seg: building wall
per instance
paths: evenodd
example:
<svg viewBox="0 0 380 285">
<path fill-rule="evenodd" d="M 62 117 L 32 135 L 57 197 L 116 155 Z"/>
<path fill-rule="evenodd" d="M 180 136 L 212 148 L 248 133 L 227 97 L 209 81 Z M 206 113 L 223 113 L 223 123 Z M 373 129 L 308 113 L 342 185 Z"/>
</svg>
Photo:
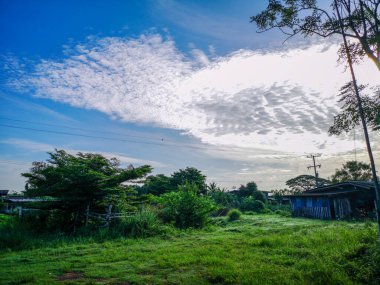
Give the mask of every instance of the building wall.
<svg viewBox="0 0 380 285">
<path fill-rule="evenodd" d="M 297 198 L 291 198 L 292 212 L 293 216 L 313 218 L 324 219 L 331 219 L 330 203 L 329 199 L 320 197 L 295 197 Z"/>
<path fill-rule="evenodd" d="M 338 198 L 316 197 L 296 197 L 291 199 L 292 211 L 293 216 L 302 217 L 322 219 L 342 219 L 350 217 L 352 214 L 352 209 L 349 198 Z"/>
</svg>

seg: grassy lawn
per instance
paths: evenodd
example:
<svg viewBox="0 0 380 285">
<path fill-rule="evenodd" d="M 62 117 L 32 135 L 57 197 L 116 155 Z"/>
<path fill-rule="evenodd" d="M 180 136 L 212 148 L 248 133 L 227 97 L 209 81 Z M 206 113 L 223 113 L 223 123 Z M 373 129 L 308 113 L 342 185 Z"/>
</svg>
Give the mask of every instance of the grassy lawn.
<svg viewBox="0 0 380 285">
<path fill-rule="evenodd" d="M 13 251 L 9 250 L 0 252 L 0 284 L 376 284 L 380 281 L 379 260 L 375 252 L 376 229 L 374 223 L 334 222 L 280 217 L 276 215 L 244 215 L 240 221 L 228 222 L 221 219 L 215 221 L 216 225 L 204 230 L 196 230 L 179 232 L 170 236 L 144 239 L 115 239 L 97 243 L 88 239 L 57 243 L 48 243 L 43 247 Z"/>
</svg>

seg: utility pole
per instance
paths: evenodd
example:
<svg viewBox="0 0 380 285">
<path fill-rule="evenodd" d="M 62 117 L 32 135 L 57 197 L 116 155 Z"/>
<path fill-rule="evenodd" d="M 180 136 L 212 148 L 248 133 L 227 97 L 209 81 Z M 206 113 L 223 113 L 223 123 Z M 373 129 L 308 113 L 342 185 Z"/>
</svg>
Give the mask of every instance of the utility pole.
<svg viewBox="0 0 380 285">
<path fill-rule="evenodd" d="M 315 176 L 316 185 L 317 189 L 319 187 L 318 176 L 317 167 L 321 168 L 321 164 L 316 165 L 315 159 L 316 157 L 320 157 L 322 155 L 320 154 L 311 154 L 306 157 L 314 159 L 313 160 L 313 165 L 311 165 L 307 166 L 308 169 L 313 168 L 314 168 Z"/>
</svg>

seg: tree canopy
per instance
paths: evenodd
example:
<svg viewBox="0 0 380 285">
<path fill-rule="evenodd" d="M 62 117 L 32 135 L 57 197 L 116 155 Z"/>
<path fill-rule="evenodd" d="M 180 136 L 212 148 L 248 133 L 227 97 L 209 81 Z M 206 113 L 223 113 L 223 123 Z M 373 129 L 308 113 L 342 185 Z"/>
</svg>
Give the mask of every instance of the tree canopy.
<svg viewBox="0 0 380 285">
<path fill-rule="evenodd" d="M 151 167 L 147 165 L 135 168 L 131 166 L 127 168 L 120 168 L 120 162 L 115 158 L 108 159 L 99 154 L 85 153 L 80 152 L 75 155 L 72 155 L 63 150 L 57 150 L 48 153 L 50 157 L 46 162 L 34 162 L 30 171 L 21 175 L 27 178 L 27 186 L 25 191 L 25 195 L 34 197 L 39 196 L 49 196 L 59 199 L 55 206 L 68 212 L 76 212 L 90 204 L 95 205 L 101 203 L 106 197 L 119 192 L 124 191 L 128 188 L 121 183 L 143 177 L 151 171 Z"/>
<path fill-rule="evenodd" d="M 350 181 L 370 181 L 372 177 L 370 165 L 362 162 L 353 161 L 349 161 L 344 164 L 343 165 L 341 169 L 336 169 L 335 173 L 332 175 L 331 179 L 334 183 Z"/>
<path fill-rule="evenodd" d="M 328 37 L 337 34 L 343 35 L 354 40 L 349 42 L 349 49 L 354 61 L 359 61 L 366 55 L 371 59 L 380 71 L 380 64 L 379 60 L 380 50 L 380 20 L 379 7 L 380 1 L 374 0 L 335 0 L 342 18 L 342 28 L 335 9 L 334 1 L 331 1 L 330 9 L 326 9 L 319 5 L 316 0 L 269 0 L 267 8 L 259 14 L 251 17 L 251 22 L 256 23 L 260 32 L 266 31 L 272 29 L 278 29 L 289 37 L 288 38 L 299 34 L 304 36 L 317 35 L 323 37 Z M 340 57 L 345 58 L 346 54 L 344 47 L 340 48 Z"/>
<path fill-rule="evenodd" d="M 360 116 L 358 110 L 358 104 L 353 84 L 353 82 L 349 82 L 342 87 L 339 94 L 340 98 L 338 102 L 342 103 L 342 112 L 334 117 L 334 123 L 329 129 L 329 133 L 332 135 L 339 135 L 343 132 L 348 132 L 356 126 L 360 124 Z M 367 86 L 361 85 L 357 87 L 361 93 L 362 106 L 363 110 L 366 120 L 367 124 L 375 130 L 379 123 L 380 113 L 380 88 L 375 89 L 372 95 L 366 94 L 363 92 Z"/>
<path fill-rule="evenodd" d="M 159 174 L 157 175 L 152 175 L 147 177 L 144 184 L 139 191 L 140 192 L 145 194 L 160 195 L 175 190 L 175 186 L 173 186 L 171 178 L 163 174 Z"/>
<path fill-rule="evenodd" d="M 181 169 L 178 171 L 174 172 L 171 176 L 171 183 L 176 189 L 178 186 L 185 185 L 186 183 L 193 184 L 194 184 L 198 190 L 198 194 L 206 194 L 207 192 L 206 176 L 202 174 L 203 173 L 199 170 L 193 167 L 186 167 L 185 169 Z"/>
<path fill-rule="evenodd" d="M 315 177 L 311 175 L 300 175 L 296 177 L 288 180 L 287 182 L 286 180 L 286 185 L 292 190 L 293 194 L 295 194 L 310 190 L 317 187 Z M 318 186 L 324 186 L 330 184 L 331 184 L 331 182 L 327 180 L 322 178 L 318 178 Z"/>
<path fill-rule="evenodd" d="M 253 182 L 249 182 L 245 185 L 241 185 L 237 191 L 236 192 L 237 196 L 242 197 L 246 197 L 253 196 L 255 192 L 259 191 L 258 190 L 257 185 L 256 183 L 252 181 Z"/>
</svg>

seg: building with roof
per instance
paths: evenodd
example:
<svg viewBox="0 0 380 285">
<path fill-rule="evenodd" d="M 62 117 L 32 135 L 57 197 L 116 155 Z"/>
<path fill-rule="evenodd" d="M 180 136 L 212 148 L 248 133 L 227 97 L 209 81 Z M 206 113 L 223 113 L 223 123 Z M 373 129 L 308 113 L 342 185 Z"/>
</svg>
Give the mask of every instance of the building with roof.
<svg viewBox="0 0 380 285">
<path fill-rule="evenodd" d="M 354 217 L 370 217 L 375 209 L 375 191 L 373 182 L 353 181 L 349 181 L 325 186 L 312 189 L 297 195 L 286 196 L 290 199 L 293 216 L 331 220 L 336 219 L 344 219 Z"/>
</svg>

